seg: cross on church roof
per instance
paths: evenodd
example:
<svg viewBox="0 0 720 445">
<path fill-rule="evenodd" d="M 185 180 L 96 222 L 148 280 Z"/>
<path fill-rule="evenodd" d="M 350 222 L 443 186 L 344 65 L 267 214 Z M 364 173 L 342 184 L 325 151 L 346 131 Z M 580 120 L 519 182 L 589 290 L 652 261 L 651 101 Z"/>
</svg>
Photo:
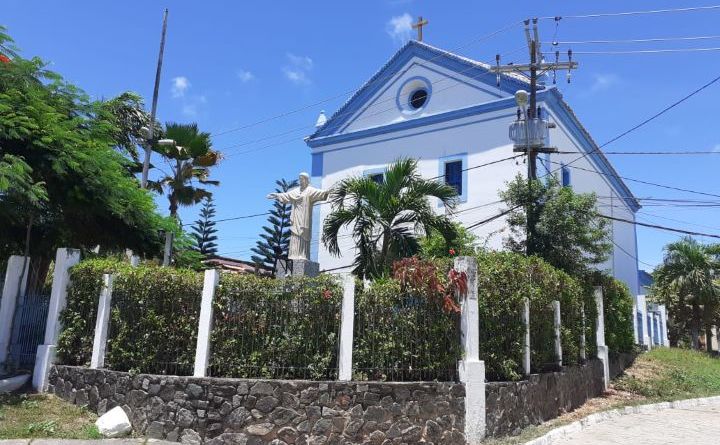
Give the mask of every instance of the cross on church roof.
<svg viewBox="0 0 720 445">
<path fill-rule="evenodd" d="M 418 22 L 412 24 L 412 28 L 417 30 L 418 34 L 417 39 L 417 41 L 423 41 L 423 26 L 427 25 L 429 23 L 427 19 L 424 20 L 421 15 L 418 18 Z"/>
</svg>

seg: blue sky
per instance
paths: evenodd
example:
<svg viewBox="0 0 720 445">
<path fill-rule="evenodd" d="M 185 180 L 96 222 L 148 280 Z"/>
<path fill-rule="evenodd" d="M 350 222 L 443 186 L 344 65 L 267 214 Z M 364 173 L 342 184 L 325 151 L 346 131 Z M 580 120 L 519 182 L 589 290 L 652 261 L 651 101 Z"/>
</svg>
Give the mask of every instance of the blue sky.
<svg viewBox="0 0 720 445">
<path fill-rule="evenodd" d="M 311 1 L 236 2 L 232 1 L 151 1 L 127 0 L 122 2 L 5 0 L 1 23 L 6 26 L 25 56 L 37 55 L 50 62 L 51 67 L 95 97 L 110 97 L 128 89 L 140 93 L 150 103 L 163 7 L 170 9 L 167 41 L 158 112 L 160 121 L 198 122 L 203 130 L 215 133 L 214 146 L 226 152 L 227 158 L 214 174 L 223 183 L 215 192 L 219 218 L 265 212 L 270 205 L 265 196 L 279 177 L 291 178 L 310 167 L 309 150 L 301 139 L 311 132 L 319 110 L 334 111 L 350 92 L 363 84 L 406 40 L 408 17 L 424 16 L 431 22 L 425 31 L 425 42 L 444 48 L 481 61 L 492 61 L 496 53 L 512 53 L 503 61 L 525 62 L 523 31 L 520 25 L 491 39 L 478 41 L 481 37 L 524 18 L 710 5 L 696 1 L 515 2 L 368 0 L 361 2 Z M 716 51 L 641 55 L 576 55 L 580 65 L 570 85 L 560 83 L 561 91 L 598 143 L 603 143 L 720 74 L 720 60 Z M 720 137 L 715 130 L 720 84 L 716 84 L 643 128 L 606 147 L 606 151 L 645 151 L 720 150 Z M 561 20 L 555 38 L 560 41 L 610 40 L 716 35 L 719 10 L 623 17 Z M 717 194 L 720 156 L 609 156 L 622 176 Z M 719 234 L 718 209 L 645 206 L 638 215 L 639 221 Z M 247 259 L 264 218 L 220 223 L 220 253 Z M 572 44 L 573 51 L 700 47 L 720 47 L 720 38 L 699 41 L 632 44 Z M 663 245 L 678 236 L 638 227 L 640 267 L 660 262 Z M 706 197 L 628 182 L 637 197 L 714 200 Z M 227 131 L 321 101 L 320 105 L 238 131 Z M 553 41 L 556 30 L 554 21 L 541 21 L 541 40 Z M 183 222 L 192 222 L 198 208 L 182 210 Z M 159 206 L 165 211 L 168 202 L 159 198 Z"/>
</svg>

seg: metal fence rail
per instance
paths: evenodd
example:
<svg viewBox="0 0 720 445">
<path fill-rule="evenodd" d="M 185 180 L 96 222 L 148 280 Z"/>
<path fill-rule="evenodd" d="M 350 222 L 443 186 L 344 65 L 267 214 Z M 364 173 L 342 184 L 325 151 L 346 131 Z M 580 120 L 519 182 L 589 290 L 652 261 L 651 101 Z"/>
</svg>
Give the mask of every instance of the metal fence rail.
<svg viewBox="0 0 720 445">
<path fill-rule="evenodd" d="M 38 344 L 43 342 L 50 298 L 49 292 L 24 295 L 17 304 L 12 329 L 11 340 L 8 353 L 8 364 L 15 369 L 30 369 L 34 366 Z"/>
<path fill-rule="evenodd" d="M 192 375 L 201 297 L 201 280 L 197 279 L 184 282 L 184 289 L 179 293 L 176 288 L 172 291 L 164 292 L 163 282 L 157 280 L 152 282 L 150 276 L 146 287 L 142 287 L 142 277 L 129 280 L 123 275 L 119 275 L 115 281 L 112 298 L 107 350 L 105 363 L 108 368 L 124 371 L 132 370 L 147 373 L 175 375 Z"/>
<path fill-rule="evenodd" d="M 486 378 L 490 381 L 502 381 L 522 378 L 523 370 L 522 366 L 523 348 L 523 340 L 525 332 L 525 326 L 522 321 L 523 302 L 508 298 L 489 306 L 487 300 L 479 301 L 479 337 L 480 359 L 485 361 L 486 371 Z"/>
<path fill-rule="evenodd" d="M 212 336 L 212 355 L 207 375 L 222 377 L 252 377 L 298 379 L 336 379 L 338 372 L 337 356 L 339 340 L 341 291 L 328 283 L 308 283 L 276 282 L 272 289 L 252 287 L 246 280 L 224 276 L 214 302 L 214 316 Z"/>
<path fill-rule="evenodd" d="M 444 313 L 440 302 L 430 301 L 425 298 L 407 294 L 396 296 L 390 300 L 369 294 L 362 294 L 357 297 L 355 308 L 353 363 L 353 378 L 359 380 L 412 381 L 457 381 L 457 361 L 461 358 L 460 345 L 459 314 L 454 312 Z"/>
</svg>

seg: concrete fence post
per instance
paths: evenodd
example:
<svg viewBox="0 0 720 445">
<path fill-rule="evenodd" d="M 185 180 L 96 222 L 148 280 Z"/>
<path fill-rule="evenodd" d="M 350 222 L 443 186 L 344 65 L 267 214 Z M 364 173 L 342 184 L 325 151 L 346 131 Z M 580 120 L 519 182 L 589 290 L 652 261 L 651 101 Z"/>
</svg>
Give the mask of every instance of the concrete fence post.
<svg viewBox="0 0 720 445">
<path fill-rule="evenodd" d="M 212 331 L 213 315 L 214 310 L 213 303 L 215 293 L 219 280 L 220 272 L 216 269 L 205 270 L 202 294 L 199 320 L 193 377 L 205 377 L 210 363 L 211 349 L 211 344 L 210 339 Z"/>
<path fill-rule="evenodd" d="M 583 364 L 587 359 L 587 355 L 586 332 L 586 317 L 585 313 L 584 300 L 581 304 L 581 329 L 582 329 L 580 341 L 580 359 Z"/>
<path fill-rule="evenodd" d="M 596 337 L 597 349 L 597 358 L 600 359 L 603 365 L 604 387 L 606 391 L 609 386 L 610 377 L 609 366 L 609 351 L 605 341 L 604 309 L 603 294 L 603 290 L 601 286 L 596 286 L 594 289 L 594 294 L 597 310 Z"/>
<path fill-rule="evenodd" d="M 338 362 L 338 380 L 343 381 L 347 381 L 352 380 L 353 349 L 354 335 L 355 277 L 351 274 L 342 274 L 343 296 L 341 309 L 340 332 Z"/>
<path fill-rule="evenodd" d="M 456 257 L 454 264 L 455 271 L 466 273 L 467 279 L 468 293 L 460 299 L 461 315 L 461 343 L 464 358 L 458 362 L 459 379 L 465 386 L 465 435 L 466 443 L 472 445 L 479 444 L 485 436 L 486 428 L 485 369 L 484 361 L 479 360 L 479 317 L 477 263 L 474 257 Z"/>
<path fill-rule="evenodd" d="M 525 376 L 529 376 L 531 373 L 531 354 L 530 331 L 530 302 L 529 298 L 524 298 L 523 302 L 522 319 L 524 327 L 523 348 L 523 372 Z"/>
<path fill-rule="evenodd" d="M 30 257 L 13 255 L 9 257 L 5 274 L 5 279 L 2 291 L 2 298 L 0 301 L 0 365 L 6 362 L 9 351 L 13 320 L 17 304 L 17 296 L 24 294 L 30 267 Z"/>
<path fill-rule="evenodd" d="M 105 354 L 106 350 L 108 330 L 110 318 L 113 280 L 113 275 L 109 274 L 103 274 L 103 286 L 99 296 L 98 306 L 95 327 L 90 369 L 96 369 L 104 367 Z"/>
<path fill-rule="evenodd" d="M 633 300 L 632 307 L 632 318 L 633 326 L 634 342 L 635 344 L 639 344 L 639 340 L 637 321 L 637 296 L 634 296 L 632 300 Z"/>
<path fill-rule="evenodd" d="M 561 369 L 563 364 L 562 355 L 562 347 L 561 324 L 561 309 L 559 300 L 555 300 L 550 303 L 553 309 L 554 340 L 554 349 L 557 368 Z"/>
<path fill-rule="evenodd" d="M 44 392 L 47 386 L 50 367 L 54 363 L 58 338 L 61 330 L 59 315 L 66 306 L 67 291 L 70 281 L 70 269 L 80 261 L 80 251 L 75 249 L 59 248 L 56 253 L 51 292 L 45 332 L 44 344 L 38 346 L 33 376 L 33 388 L 40 392 Z"/>
<path fill-rule="evenodd" d="M 662 345 L 668 347 L 670 346 L 668 335 L 667 326 L 667 310 L 665 305 L 659 305 L 659 309 L 662 323 L 661 335 Z"/>
</svg>

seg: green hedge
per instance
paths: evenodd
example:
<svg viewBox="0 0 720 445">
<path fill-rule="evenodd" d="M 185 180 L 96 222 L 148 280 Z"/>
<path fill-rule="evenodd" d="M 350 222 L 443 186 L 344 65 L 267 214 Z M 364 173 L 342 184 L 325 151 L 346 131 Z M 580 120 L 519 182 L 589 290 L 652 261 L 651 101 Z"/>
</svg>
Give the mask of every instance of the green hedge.
<svg viewBox="0 0 720 445">
<path fill-rule="evenodd" d="M 477 255 L 480 328 L 480 354 L 485 363 L 488 380 L 519 380 L 522 376 L 522 350 L 524 334 L 524 326 L 522 322 L 522 310 L 524 298 L 528 298 L 530 302 L 531 366 L 534 371 L 541 371 L 549 367 L 555 362 L 554 351 L 554 334 L 551 301 L 560 300 L 563 323 L 562 336 L 564 361 L 571 364 L 579 361 L 580 341 L 582 334 L 581 310 L 586 293 L 578 281 L 562 271 L 556 269 L 537 257 L 530 257 L 508 252 L 488 252 Z M 590 327 L 586 325 L 586 339 L 590 337 Z"/>
<path fill-rule="evenodd" d="M 280 280 L 249 275 L 235 275 L 227 274 L 222 276 L 214 301 L 214 325 L 211 337 L 212 344 L 211 375 L 216 376 L 233 377 L 295 378 L 328 379 L 337 377 L 337 358 L 342 290 L 335 276 L 325 275 L 314 278 L 291 278 Z"/>
<path fill-rule="evenodd" d="M 353 378 L 359 380 L 415 381 L 424 380 L 452 381 L 457 379 L 457 362 L 462 356 L 461 351 L 458 312 L 444 312 L 441 299 L 429 299 L 425 296 L 402 291 L 400 283 L 394 279 L 382 279 L 374 282 L 365 290 L 361 285 L 356 288 L 353 360 Z M 441 263 L 437 270 L 446 272 L 448 268 Z"/>
<path fill-rule="evenodd" d="M 605 316 L 605 335 L 606 343 L 610 351 L 619 352 L 631 352 L 634 348 L 633 315 L 633 298 L 627 286 L 622 282 L 610 276 L 602 274 L 596 274 L 596 283 L 602 286 L 603 290 L 603 300 Z"/>
<path fill-rule="evenodd" d="M 143 265 L 136 267 L 113 260 L 94 259 L 81 262 L 72 269 L 66 309 L 61 313 L 62 331 L 59 339 L 58 352 L 62 364 L 85 365 L 90 363 L 98 301 L 104 273 L 114 273 L 111 313 L 105 361 L 107 367 L 115 370 L 177 374 L 191 374 L 193 365 L 202 287 L 202 274 L 189 270 Z"/>
</svg>

